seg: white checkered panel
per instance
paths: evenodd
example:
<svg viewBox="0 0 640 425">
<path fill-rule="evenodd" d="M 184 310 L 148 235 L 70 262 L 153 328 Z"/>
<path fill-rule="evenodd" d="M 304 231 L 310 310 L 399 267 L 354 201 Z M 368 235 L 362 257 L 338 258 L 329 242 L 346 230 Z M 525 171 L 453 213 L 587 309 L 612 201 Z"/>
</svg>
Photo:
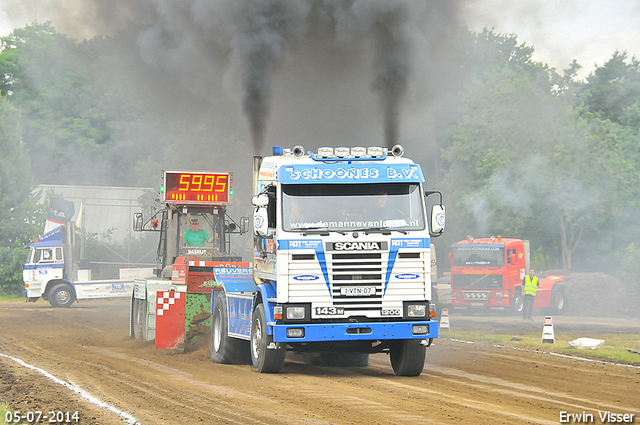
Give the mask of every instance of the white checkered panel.
<svg viewBox="0 0 640 425">
<path fill-rule="evenodd" d="M 169 310 L 171 305 L 175 304 L 175 300 L 181 298 L 181 292 L 158 292 L 157 305 L 157 315 L 162 316 L 165 310 Z"/>
</svg>

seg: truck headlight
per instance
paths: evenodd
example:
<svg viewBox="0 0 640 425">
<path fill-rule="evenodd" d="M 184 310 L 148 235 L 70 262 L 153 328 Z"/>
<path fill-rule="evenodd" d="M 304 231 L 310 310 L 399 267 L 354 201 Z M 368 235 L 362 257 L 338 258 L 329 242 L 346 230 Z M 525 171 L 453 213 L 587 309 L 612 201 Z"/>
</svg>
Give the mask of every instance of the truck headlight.
<svg viewBox="0 0 640 425">
<path fill-rule="evenodd" d="M 409 304 L 411 305 L 408 305 L 407 313 L 409 317 L 425 317 L 426 315 L 426 306 L 425 304 L 421 304 L 415 305 Z"/>
<path fill-rule="evenodd" d="M 302 306 L 290 306 L 286 308 L 286 315 L 287 319 L 292 320 L 301 320 L 305 318 L 305 308 Z"/>
</svg>

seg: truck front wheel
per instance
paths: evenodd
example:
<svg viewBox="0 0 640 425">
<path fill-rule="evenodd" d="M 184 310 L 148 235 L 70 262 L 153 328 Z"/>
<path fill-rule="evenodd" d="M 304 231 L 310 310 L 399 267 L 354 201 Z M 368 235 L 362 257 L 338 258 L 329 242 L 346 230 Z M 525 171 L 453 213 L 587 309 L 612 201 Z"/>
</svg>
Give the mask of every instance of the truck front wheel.
<svg viewBox="0 0 640 425">
<path fill-rule="evenodd" d="M 390 359 L 392 367 L 396 375 L 401 376 L 419 376 L 423 369 L 426 356 L 426 347 L 421 344 L 421 340 L 417 339 L 412 339 L 410 340 L 402 340 L 394 342 L 390 349 Z"/>
<path fill-rule="evenodd" d="M 75 293 L 72 287 L 67 284 L 63 283 L 57 285 L 53 287 L 48 296 L 48 300 L 53 307 L 67 308 L 71 306 L 75 300 Z"/>
<path fill-rule="evenodd" d="M 248 363 L 249 351 L 249 345 L 247 341 L 229 337 L 228 334 L 228 321 L 226 297 L 222 291 L 216 291 L 214 302 L 214 306 L 211 332 L 211 360 L 216 363 L 231 364 L 244 364 Z"/>
<path fill-rule="evenodd" d="M 254 311 L 251 328 L 251 359 L 254 369 L 260 373 L 276 373 L 280 372 L 284 364 L 286 350 L 273 342 L 273 337 L 267 334 L 265 313 L 263 304 L 258 304 Z"/>
<path fill-rule="evenodd" d="M 522 313 L 524 306 L 524 301 L 521 289 L 516 287 L 515 291 L 514 296 L 512 300 L 511 311 L 514 315 L 522 314 Z"/>
</svg>

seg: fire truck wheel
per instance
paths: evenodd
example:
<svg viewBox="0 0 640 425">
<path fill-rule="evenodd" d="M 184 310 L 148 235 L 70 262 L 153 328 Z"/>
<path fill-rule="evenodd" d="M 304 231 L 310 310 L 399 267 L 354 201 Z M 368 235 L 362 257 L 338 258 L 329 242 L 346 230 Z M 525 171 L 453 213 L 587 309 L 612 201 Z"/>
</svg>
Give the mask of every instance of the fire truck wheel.
<svg viewBox="0 0 640 425">
<path fill-rule="evenodd" d="M 396 375 L 401 376 L 419 376 L 423 369 L 426 357 L 426 347 L 421 344 L 421 340 L 415 339 L 410 340 L 403 340 L 394 342 L 390 349 L 390 358 L 392 367 Z"/>
<path fill-rule="evenodd" d="M 554 285 L 551 292 L 550 299 L 550 306 L 548 310 L 550 314 L 559 314 L 563 313 L 567 306 L 566 295 L 563 287 L 559 285 Z"/>
<path fill-rule="evenodd" d="M 367 367 L 369 364 L 369 353 L 347 352 L 322 352 L 318 354 L 322 363 L 327 366 L 348 367 Z"/>
<path fill-rule="evenodd" d="M 278 373 L 283 368 L 286 352 L 283 347 L 277 347 L 273 341 L 273 337 L 267 334 L 265 313 L 263 304 L 258 304 L 254 310 L 251 328 L 251 359 L 254 369 L 260 373 Z M 272 348 L 268 348 L 271 344 Z"/>
<path fill-rule="evenodd" d="M 75 294 L 73 288 L 67 284 L 63 283 L 57 285 L 53 287 L 48 296 L 48 300 L 53 307 L 67 308 L 71 306 L 75 300 Z"/>
<path fill-rule="evenodd" d="M 144 331 L 146 326 L 147 306 L 147 300 L 138 299 L 134 299 L 133 301 L 132 322 L 131 327 L 132 331 L 132 335 L 134 339 L 144 339 Z"/>
<path fill-rule="evenodd" d="M 228 336 L 228 322 L 226 295 L 221 291 L 216 291 L 214 302 L 213 320 L 211 330 L 211 360 L 216 363 L 231 364 L 245 364 L 249 363 L 249 342 L 234 338 Z"/>
<path fill-rule="evenodd" d="M 524 307 L 524 301 L 521 289 L 520 288 L 516 288 L 515 290 L 515 294 L 513 299 L 511 308 L 511 312 L 516 315 L 522 314 L 522 311 Z"/>
</svg>

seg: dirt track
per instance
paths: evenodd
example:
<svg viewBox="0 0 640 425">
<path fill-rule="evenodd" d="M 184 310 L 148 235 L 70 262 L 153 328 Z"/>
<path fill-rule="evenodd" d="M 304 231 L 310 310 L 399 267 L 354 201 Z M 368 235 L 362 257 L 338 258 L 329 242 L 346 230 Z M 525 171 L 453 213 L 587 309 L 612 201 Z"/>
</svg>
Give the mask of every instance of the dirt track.
<svg viewBox="0 0 640 425">
<path fill-rule="evenodd" d="M 440 339 L 429 349 L 424 373 L 418 378 L 395 377 L 386 355 L 373 355 L 368 368 L 345 368 L 312 366 L 289 358 L 281 374 L 273 375 L 255 373 L 251 366 L 218 365 L 210 362 L 208 346 L 187 354 L 155 349 L 153 343 L 131 340 L 128 336 L 128 303 L 124 301 L 78 303 L 69 309 L 53 309 L 44 301 L 34 304 L 0 303 L 0 400 L 21 411 L 78 411 L 83 424 L 123 424 L 128 419 L 117 412 L 127 412 L 141 424 L 184 424 L 207 423 L 244 424 L 364 424 L 451 423 L 498 424 L 531 423 L 559 424 L 561 411 L 571 414 L 591 413 L 599 424 L 598 411 L 634 414 L 634 423 L 640 423 L 640 367 L 626 367 L 603 362 L 582 361 L 541 352 Z M 516 317 L 472 317 L 455 319 L 456 326 L 476 327 L 491 320 L 495 329 L 519 331 L 524 326 L 543 329 L 541 324 L 523 323 Z M 607 333 L 623 331 L 640 334 L 640 322 L 620 319 L 598 327 L 590 336 L 606 338 Z M 17 363 L 14 358 L 39 368 L 87 393 L 109 406 L 99 407 L 38 372 Z M 585 336 L 584 318 L 565 318 L 565 330 L 575 328 L 576 337 Z"/>
</svg>

